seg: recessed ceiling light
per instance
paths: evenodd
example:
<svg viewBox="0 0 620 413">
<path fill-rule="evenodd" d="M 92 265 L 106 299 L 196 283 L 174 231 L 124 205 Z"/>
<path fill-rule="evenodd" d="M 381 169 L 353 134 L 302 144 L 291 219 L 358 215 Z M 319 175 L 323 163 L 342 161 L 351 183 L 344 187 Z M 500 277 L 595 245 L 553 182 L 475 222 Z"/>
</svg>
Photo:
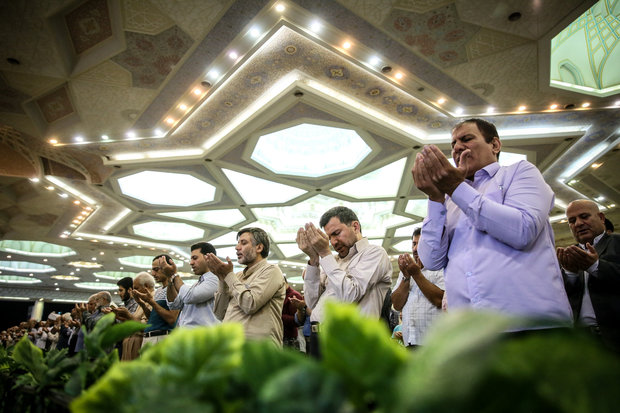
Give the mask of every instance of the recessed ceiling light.
<svg viewBox="0 0 620 413">
<path fill-rule="evenodd" d="M 174 119 L 169 117 L 169 118 L 166 119 L 166 123 L 171 124 L 175 123 L 174 122 Z"/>
<path fill-rule="evenodd" d="M 63 198 L 68 198 L 68 195 L 66 193 L 62 193 L 58 195 Z"/>
<path fill-rule="evenodd" d="M 438 103 L 441 104 L 445 103 L 446 101 L 446 99 L 444 98 L 440 98 L 439 100 L 438 98 Z"/>
<path fill-rule="evenodd" d="M 518 110 L 520 111 L 524 111 L 528 108 L 526 106 L 522 105 L 518 107 Z"/>
<path fill-rule="evenodd" d="M 318 21 L 313 21 L 310 26 L 310 30 L 314 32 L 318 32 L 321 30 L 322 26 Z"/>
<path fill-rule="evenodd" d="M 283 12 L 285 10 L 285 6 L 282 4 L 278 4 L 277 6 L 276 4 L 275 10 L 278 12 Z"/>
<path fill-rule="evenodd" d="M 369 64 L 373 66 L 376 66 L 380 64 L 380 59 L 376 56 L 372 56 L 369 60 Z"/>
<path fill-rule="evenodd" d="M 493 113 L 495 109 L 493 108 L 495 107 L 488 107 L 486 113 Z"/>
<path fill-rule="evenodd" d="M 40 181 L 39 178 L 35 177 L 36 178 L 31 178 L 30 181 L 36 183 Z"/>
<path fill-rule="evenodd" d="M 460 115 L 464 112 L 463 108 L 460 107 L 455 109 L 455 113 L 458 115 Z"/>
<path fill-rule="evenodd" d="M 591 168 L 596 169 L 600 167 L 600 165 L 601 167 L 603 163 L 602 162 L 600 163 L 593 163 L 591 166 Z"/>
<path fill-rule="evenodd" d="M 134 138 L 136 137 L 136 133 L 132 131 L 128 131 L 126 134 L 126 137 L 132 139 L 130 138 Z"/>
<path fill-rule="evenodd" d="M 345 41 L 342 46 L 345 49 L 349 49 L 351 47 L 351 43 L 347 41 Z"/>
<path fill-rule="evenodd" d="M 254 28 L 250 29 L 249 33 L 252 37 L 256 38 L 260 36 L 260 32 L 258 28 Z"/>
<path fill-rule="evenodd" d="M 101 135 L 101 139 L 104 140 L 108 140 L 109 138 L 109 136 L 107 135 Z"/>
<path fill-rule="evenodd" d="M 590 106 L 590 103 L 588 102 L 584 102 L 582 105 L 583 108 L 586 108 Z"/>
<path fill-rule="evenodd" d="M 46 189 L 51 191 L 55 189 L 53 186 L 47 186 L 45 187 Z"/>
<path fill-rule="evenodd" d="M 187 110 L 188 106 L 187 108 L 187 105 L 183 104 L 180 104 L 179 106 L 179 110 L 180 109 L 184 111 Z"/>
<path fill-rule="evenodd" d="M 616 106 L 620 106 L 620 100 L 619 100 L 615 102 L 614 105 Z"/>
<path fill-rule="evenodd" d="M 162 130 L 158 128 L 159 129 L 155 129 L 154 132 L 155 136 L 163 136 L 163 132 Z"/>
<path fill-rule="evenodd" d="M 76 205 L 79 205 L 81 202 L 79 200 L 75 200 L 72 202 Z"/>
<path fill-rule="evenodd" d="M 76 136 L 75 138 L 74 136 L 74 141 L 80 143 L 84 141 L 84 138 L 81 136 Z"/>
<path fill-rule="evenodd" d="M 231 51 L 228 55 L 230 58 L 234 60 L 238 58 L 239 57 L 237 53 L 235 51 Z"/>
<path fill-rule="evenodd" d="M 399 72 L 395 74 L 395 78 L 397 79 L 401 79 L 403 78 L 403 74 L 400 72 Z"/>
<path fill-rule="evenodd" d="M 104 255 L 104 252 L 102 251 L 98 254 L 103 255 Z"/>
<path fill-rule="evenodd" d="M 48 141 L 49 143 L 54 145 L 58 143 L 58 140 L 56 139 L 51 139 Z"/>
<path fill-rule="evenodd" d="M 194 94 L 197 95 L 201 95 L 203 93 L 201 89 L 199 88 L 195 88 L 193 91 Z"/>
<path fill-rule="evenodd" d="M 557 108 L 559 106 L 556 104 L 552 104 L 550 107 L 551 110 L 553 110 Z"/>
</svg>

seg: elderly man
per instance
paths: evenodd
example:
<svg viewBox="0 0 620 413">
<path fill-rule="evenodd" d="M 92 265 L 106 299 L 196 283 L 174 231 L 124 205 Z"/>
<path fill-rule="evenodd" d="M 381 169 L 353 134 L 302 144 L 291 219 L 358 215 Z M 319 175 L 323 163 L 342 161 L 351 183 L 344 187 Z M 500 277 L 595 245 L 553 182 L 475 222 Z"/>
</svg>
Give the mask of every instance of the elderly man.
<svg viewBox="0 0 620 413">
<path fill-rule="evenodd" d="M 323 320 L 325 303 L 330 300 L 358 304 L 361 313 L 379 319 L 384 300 L 391 284 L 392 265 L 386 252 L 382 247 L 370 244 L 367 238 L 363 237 L 361 225 L 357 216 L 352 210 L 343 206 L 337 206 L 322 214 L 319 224 L 326 232 L 317 229 L 312 223 L 307 223 L 304 228 L 299 228 L 297 236 L 297 245 L 310 258 L 305 272 L 304 287 L 305 302 L 311 310 L 310 320 L 314 327 L 310 339 L 310 354 L 320 358 L 318 343 L 318 324 Z M 333 256 L 329 244 L 337 251 L 337 256 Z"/>
<path fill-rule="evenodd" d="M 572 321 L 572 314 L 555 254 L 553 233 L 548 217 L 554 203 L 554 195 L 535 166 L 526 161 L 521 161 L 506 167 L 500 166 L 497 161 L 502 146 L 495 125 L 481 119 L 469 119 L 458 124 L 452 131 L 452 157 L 457 167 L 452 166 L 440 150 L 433 145 L 427 146 L 417 155 L 412 173 L 416 186 L 429 197 L 428 214 L 424 221 L 420 243 L 418 249 L 421 261 L 432 271 L 444 268 L 447 299 L 451 309 L 468 308 L 499 311 L 506 314 L 554 321 L 512 326 L 511 330 L 548 328 Z"/>
<path fill-rule="evenodd" d="M 582 199 L 571 202 L 565 210 L 569 226 L 578 244 L 564 248 L 557 248 L 558 259 L 562 268 L 566 287 L 577 326 L 585 327 L 597 337 L 601 338 L 605 344 L 616 351 L 620 351 L 620 236 L 616 234 L 607 234 L 605 230 L 605 217 L 596 203 L 589 200 Z"/>
<path fill-rule="evenodd" d="M 218 287 L 218 277 L 210 271 L 206 259 L 206 254 L 211 253 L 215 254 L 216 250 L 212 245 L 206 242 L 200 242 L 191 246 L 190 265 L 194 273 L 199 276 L 198 281 L 190 287 L 177 275 L 177 266 L 173 263 L 169 264 L 161 256 L 159 260 L 159 265 L 168 278 L 167 303 L 170 309 L 181 311 L 177 322 L 177 327 L 190 327 L 216 325 L 220 323 L 213 311 L 214 297 Z"/>
<path fill-rule="evenodd" d="M 170 256 L 164 254 L 156 256 L 153 260 L 151 273 L 154 280 L 162 284 L 163 286 L 152 292 L 144 288 L 135 289 L 135 279 L 133 295 L 148 319 L 149 326 L 144 330 L 144 335 L 143 346 L 147 343 L 155 344 L 167 336 L 175 326 L 179 311 L 169 309 L 167 304 L 166 295 L 166 291 L 168 284 L 168 279 L 159 264 L 162 257 L 171 265 L 173 262 Z"/>
<path fill-rule="evenodd" d="M 236 248 L 238 263 L 246 266 L 242 272 L 234 274 L 232 261 L 227 256 L 227 264 L 224 263 L 212 253 L 207 254 L 207 264 L 219 279 L 219 286 L 215 301 L 215 314 L 225 322 L 238 322 L 243 325 L 246 338 L 251 339 L 270 339 L 278 348 L 283 346 L 283 327 L 281 315 L 285 296 L 285 284 L 283 274 L 277 265 L 268 263 L 266 259 L 268 255 L 270 244 L 268 234 L 260 228 L 244 228 L 238 232 L 237 237 L 238 242 Z"/>
</svg>

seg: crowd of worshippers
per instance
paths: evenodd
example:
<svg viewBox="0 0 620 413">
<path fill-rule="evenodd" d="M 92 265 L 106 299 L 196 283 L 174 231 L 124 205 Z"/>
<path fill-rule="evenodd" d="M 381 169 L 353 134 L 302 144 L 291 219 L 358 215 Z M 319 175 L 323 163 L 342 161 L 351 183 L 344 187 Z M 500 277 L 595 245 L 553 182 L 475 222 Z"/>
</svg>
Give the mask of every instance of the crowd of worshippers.
<svg viewBox="0 0 620 413">
<path fill-rule="evenodd" d="M 428 196 L 428 212 L 421 227 L 412 235 L 412 253 L 398 257 L 399 277 L 392 291 L 392 264 L 384 248 L 370 243 L 363 235 L 363 226 L 353 210 L 342 206 L 332 208 L 323 214 L 318 223 L 307 223 L 298 230 L 296 242 L 309 259 L 303 274 L 304 281 L 303 296 L 289 286 L 278 266 L 267 261 L 270 245 L 269 235 L 260 228 L 245 228 L 237 233 L 237 262 L 245 268 L 235 275 L 231 258 L 222 261 L 211 244 L 203 242 L 191 246 L 190 266 L 199 279 L 190 287 L 178 274 L 174 261 L 167 254 L 153 258 L 151 274 L 145 272 L 118 282 L 122 307 L 110 307 L 110 295 L 103 292 L 92 296 L 86 307 L 78 306 L 67 328 L 82 323 L 88 331 L 105 312 L 114 312 L 118 321 L 134 320 L 149 324 L 146 330 L 122 341 L 122 359 L 129 360 L 138 357 L 141 346 L 165 339 L 172 329 L 236 322 L 242 324 L 247 340 L 266 339 L 275 345 L 301 349 L 320 358 L 321 325 L 327 301 L 355 303 L 363 315 L 392 322 L 394 310 L 400 314 L 400 323 L 394 328 L 393 338 L 412 350 L 424 343 L 425 334 L 443 312 L 462 309 L 496 311 L 513 317 L 514 323 L 504 333 L 509 337 L 515 333 L 535 334 L 557 328 L 582 328 L 611 350 L 620 351 L 620 236 L 606 228 L 606 218 L 594 201 L 581 199 L 568 203 L 565 216 L 577 244 L 557 249 L 548 215 L 554 206 L 554 194 L 534 165 L 524 160 L 504 167 L 498 163 L 502 146 L 495 125 L 480 119 L 469 119 L 458 124 L 452 131 L 453 166 L 435 145 L 425 146 L 416 156 L 412 174 L 416 187 Z M 32 329 L 28 333 L 34 341 L 39 337 Z"/>
</svg>

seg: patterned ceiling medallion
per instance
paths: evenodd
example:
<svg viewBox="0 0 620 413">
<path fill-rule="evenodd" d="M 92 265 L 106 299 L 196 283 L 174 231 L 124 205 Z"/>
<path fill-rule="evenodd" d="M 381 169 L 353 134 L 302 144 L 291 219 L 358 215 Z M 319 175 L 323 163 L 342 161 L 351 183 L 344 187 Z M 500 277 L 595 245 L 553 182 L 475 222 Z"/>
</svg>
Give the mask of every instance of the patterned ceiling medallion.
<svg viewBox="0 0 620 413">
<path fill-rule="evenodd" d="M 70 99 L 66 84 L 64 86 L 41 98 L 36 101 L 45 119 L 48 123 L 52 123 L 69 115 L 74 113 L 74 108 Z"/>
<path fill-rule="evenodd" d="M 111 37 L 112 33 L 111 22 L 106 0 L 91 0 L 84 3 L 80 6 L 66 15 L 65 20 L 75 52 L 79 55 L 101 42 Z"/>
<path fill-rule="evenodd" d="M 292 55 L 296 53 L 297 51 L 297 47 L 293 45 L 289 45 L 284 48 L 286 49 L 284 49 L 287 54 Z"/>
</svg>

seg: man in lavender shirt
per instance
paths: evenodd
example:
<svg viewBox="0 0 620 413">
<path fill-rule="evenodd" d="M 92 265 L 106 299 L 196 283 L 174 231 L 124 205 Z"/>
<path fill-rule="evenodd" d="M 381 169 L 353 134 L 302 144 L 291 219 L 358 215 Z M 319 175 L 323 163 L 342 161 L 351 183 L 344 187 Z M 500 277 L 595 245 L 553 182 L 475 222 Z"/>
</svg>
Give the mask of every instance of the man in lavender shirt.
<svg viewBox="0 0 620 413">
<path fill-rule="evenodd" d="M 461 308 L 497 311 L 508 315 L 538 319 L 539 323 L 513 326 L 510 330 L 536 329 L 556 326 L 560 323 L 571 324 L 572 314 L 554 247 L 554 237 L 548 217 L 554 203 L 554 194 L 534 165 L 523 160 L 504 168 L 497 163 L 501 145 L 495 125 L 481 119 L 468 119 L 458 124 L 452 131 L 452 154 L 456 167 L 452 166 L 440 150 L 433 145 L 427 146 L 417 155 L 412 173 L 416 186 L 429 197 L 428 214 L 424 221 L 418 252 L 421 260 L 429 270 L 438 270 L 445 267 L 445 285 L 450 310 Z"/>
</svg>

